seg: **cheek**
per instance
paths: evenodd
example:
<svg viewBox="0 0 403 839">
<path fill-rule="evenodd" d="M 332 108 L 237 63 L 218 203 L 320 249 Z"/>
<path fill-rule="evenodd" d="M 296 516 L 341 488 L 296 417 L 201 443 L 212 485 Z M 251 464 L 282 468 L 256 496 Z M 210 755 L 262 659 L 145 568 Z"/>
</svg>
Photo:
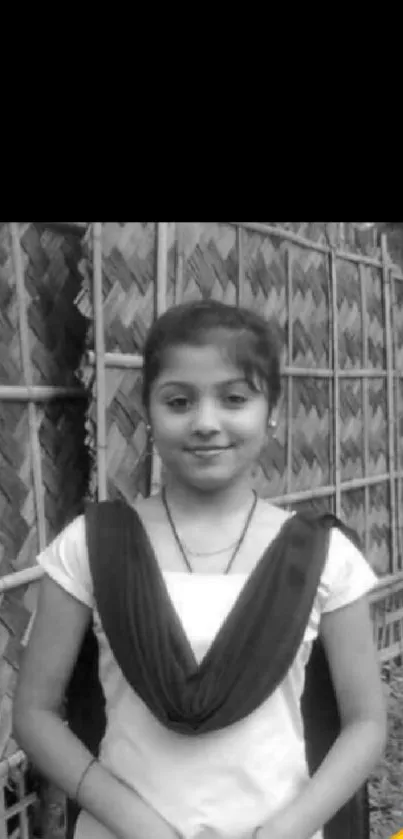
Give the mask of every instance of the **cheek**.
<svg viewBox="0 0 403 839">
<path fill-rule="evenodd" d="M 268 411 L 266 405 L 253 405 L 238 414 L 234 415 L 234 424 L 242 435 L 248 440 L 257 442 L 266 437 L 267 431 Z"/>
<path fill-rule="evenodd" d="M 151 424 L 152 426 L 154 439 L 163 442 L 169 443 L 170 440 L 174 440 L 183 437 L 184 428 L 186 423 L 186 419 L 185 415 L 177 414 L 167 411 L 161 407 L 157 407 L 151 414 Z"/>
</svg>

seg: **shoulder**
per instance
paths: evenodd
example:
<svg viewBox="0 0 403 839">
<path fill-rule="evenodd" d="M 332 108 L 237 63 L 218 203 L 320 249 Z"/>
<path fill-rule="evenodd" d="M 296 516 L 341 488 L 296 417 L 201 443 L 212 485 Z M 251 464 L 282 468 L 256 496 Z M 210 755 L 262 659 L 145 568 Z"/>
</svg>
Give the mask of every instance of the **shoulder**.
<svg viewBox="0 0 403 839">
<path fill-rule="evenodd" d="M 68 592 L 87 605 L 92 606 L 92 582 L 89 567 L 86 540 L 86 528 L 84 515 L 79 515 L 70 522 L 37 557 L 37 561 L 48 575 Z"/>
<path fill-rule="evenodd" d="M 366 595 L 376 586 L 377 577 L 362 553 L 338 526 L 331 529 L 328 554 L 320 582 L 319 593 L 322 608 L 321 612 L 330 612 L 347 605 Z"/>
<path fill-rule="evenodd" d="M 39 556 L 38 559 L 48 553 L 61 552 L 64 554 L 72 552 L 81 552 L 85 550 L 86 544 L 86 535 L 85 516 L 82 514 L 75 518 L 62 529 Z"/>
<path fill-rule="evenodd" d="M 141 520 L 150 524 L 155 524 L 160 522 L 162 510 L 159 493 L 148 497 L 137 496 L 133 505 L 133 508 L 140 518 Z"/>
<path fill-rule="evenodd" d="M 257 514 L 256 518 L 257 522 L 260 526 L 269 530 L 280 530 L 284 523 L 294 515 L 293 511 L 289 511 L 273 504 L 269 501 L 263 498 L 259 498 L 256 512 Z"/>
<path fill-rule="evenodd" d="M 238 562 L 238 570 L 246 570 L 250 572 L 255 566 L 269 546 L 276 538 L 279 534 L 284 524 L 291 518 L 292 514 L 288 511 L 274 505 L 265 499 L 259 498 L 254 517 L 245 545 L 245 551 Z"/>
</svg>

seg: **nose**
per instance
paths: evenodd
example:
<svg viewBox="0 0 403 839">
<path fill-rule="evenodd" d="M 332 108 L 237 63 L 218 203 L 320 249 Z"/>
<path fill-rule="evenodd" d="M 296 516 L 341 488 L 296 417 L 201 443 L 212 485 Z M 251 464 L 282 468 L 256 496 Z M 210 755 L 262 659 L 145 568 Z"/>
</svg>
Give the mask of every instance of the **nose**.
<svg viewBox="0 0 403 839">
<path fill-rule="evenodd" d="M 220 431 L 220 423 L 217 408 L 213 400 L 206 399 L 200 401 L 195 409 L 192 419 L 192 428 L 193 432 L 207 436 L 211 436 Z"/>
</svg>

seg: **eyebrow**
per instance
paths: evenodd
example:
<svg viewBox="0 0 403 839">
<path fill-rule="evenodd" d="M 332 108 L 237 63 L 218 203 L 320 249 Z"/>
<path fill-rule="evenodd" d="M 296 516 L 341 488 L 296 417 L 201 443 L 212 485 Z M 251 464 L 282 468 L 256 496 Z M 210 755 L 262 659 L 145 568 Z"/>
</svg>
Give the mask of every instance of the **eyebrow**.
<svg viewBox="0 0 403 839">
<path fill-rule="evenodd" d="M 179 380 L 170 380 L 172 381 L 163 382 L 158 389 L 162 390 L 169 387 L 194 387 L 194 383 L 189 381 Z M 222 381 L 215 384 L 218 386 L 227 386 L 242 383 L 247 383 L 246 377 L 238 377 L 236 378 Z"/>
</svg>

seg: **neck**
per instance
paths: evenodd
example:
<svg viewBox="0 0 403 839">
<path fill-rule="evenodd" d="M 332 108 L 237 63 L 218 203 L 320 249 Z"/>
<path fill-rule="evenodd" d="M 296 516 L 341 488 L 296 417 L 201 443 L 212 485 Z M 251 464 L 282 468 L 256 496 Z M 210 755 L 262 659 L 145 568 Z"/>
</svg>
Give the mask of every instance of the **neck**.
<svg viewBox="0 0 403 839">
<path fill-rule="evenodd" d="M 219 490 L 203 491 L 196 488 L 187 486 L 170 476 L 166 482 L 167 499 L 175 511 L 180 511 L 180 516 L 191 519 L 194 523 L 205 520 L 221 522 L 224 516 L 242 511 L 252 499 L 252 488 L 249 476 L 233 485 Z"/>
</svg>

